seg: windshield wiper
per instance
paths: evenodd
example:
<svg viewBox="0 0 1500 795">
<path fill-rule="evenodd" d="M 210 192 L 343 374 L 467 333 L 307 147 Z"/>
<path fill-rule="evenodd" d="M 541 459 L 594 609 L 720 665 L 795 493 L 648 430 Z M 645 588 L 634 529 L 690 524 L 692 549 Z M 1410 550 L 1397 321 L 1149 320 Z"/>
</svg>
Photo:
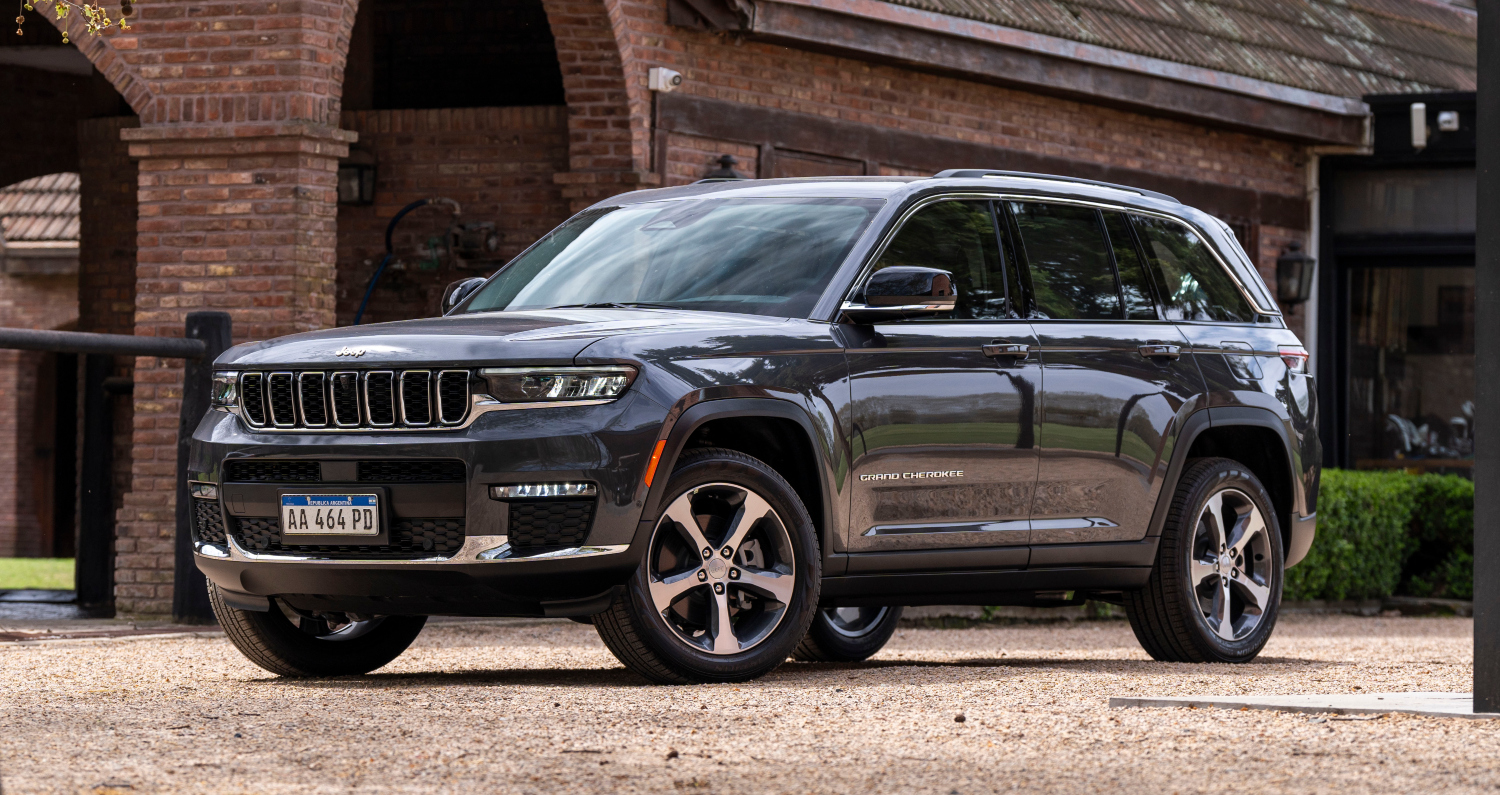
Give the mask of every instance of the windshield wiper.
<svg viewBox="0 0 1500 795">
<path fill-rule="evenodd" d="M 547 309 L 580 308 L 645 308 L 668 309 L 676 309 L 680 307 L 664 304 L 641 302 L 595 302 L 552 306 Z"/>
</svg>

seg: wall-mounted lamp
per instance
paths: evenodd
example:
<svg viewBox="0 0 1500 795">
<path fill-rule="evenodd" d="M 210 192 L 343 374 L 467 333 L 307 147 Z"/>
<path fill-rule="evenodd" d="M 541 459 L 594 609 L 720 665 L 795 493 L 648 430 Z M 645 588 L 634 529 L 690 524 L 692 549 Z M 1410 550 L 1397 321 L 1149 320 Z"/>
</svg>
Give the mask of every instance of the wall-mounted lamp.
<svg viewBox="0 0 1500 795">
<path fill-rule="evenodd" d="M 337 184 L 338 202 L 341 205 L 369 205 L 374 203 L 376 180 L 375 160 L 373 154 L 362 150 L 351 150 L 349 157 L 339 163 Z"/>
<path fill-rule="evenodd" d="M 1303 252 L 1301 243 L 1294 241 L 1289 243 L 1286 251 L 1276 259 L 1277 266 L 1278 300 L 1282 305 L 1287 306 L 1303 303 L 1310 298 L 1316 263 L 1316 259 Z"/>
<path fill-rule="evenodd" d="M 718 157 L 719 168 L 709 172 L 701 182 L 742 180 L 746 178 L 735 170 L 734 166 L 738 165 L 738 159 L 731 155 L 725 154 Z"/>
</svg>

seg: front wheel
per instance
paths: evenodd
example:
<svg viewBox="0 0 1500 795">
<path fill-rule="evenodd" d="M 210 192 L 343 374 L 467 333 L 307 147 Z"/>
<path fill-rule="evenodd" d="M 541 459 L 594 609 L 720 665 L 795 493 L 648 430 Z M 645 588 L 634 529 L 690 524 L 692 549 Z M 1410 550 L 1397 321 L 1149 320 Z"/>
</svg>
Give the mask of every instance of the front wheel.
<svg viewBox="0 0 1500 795">
<path fill-rule="evenodd" d="M 297 612 L 279 600 L 272 599 L 270 612 L 241 611 L 225 604 L 217 584 L 209 582 L 210 602 L 216 617 L 232 644 L 252 662 L 270 672 L 286 677 L 316 677 L 364 674 L 386 665 L 406 650 L 422 630 L 426 616 L 388 616 L 357 620 L 341 615 L 314 616 Z"/>
<path fill-rule="evenodd" d="M 1190 461 L 1182 476 L 1162 532 L 1155 565 L 1145 588 L 1125 594 L 1124 605 L 1137 639 L 1152 657 L 1161 661 L 1242 663 L 1254 659 L 1268 641 L 1279 612 L 1283 579 L 1283 548 L 1279 526 L 1269 496 L 1257 477 L 1243 465 L 1223 457 Z"/>
<path fill-rule="evenodd" d="M 807 511 L 791 486 L 770 466 L 741 452 L 704 448 L 684 455 L 667 486 L 662 514 L 653 531 L 640 566 L 622 595 L 604 612 L 594 616 L 594 625 L 604 643 L 626 667 L 653 681 L 665 684 L 744 681 L 764 675 L 784 661 L 804 636 L 817 605 L 821 574 L 816 534 Z"/>
</svg>

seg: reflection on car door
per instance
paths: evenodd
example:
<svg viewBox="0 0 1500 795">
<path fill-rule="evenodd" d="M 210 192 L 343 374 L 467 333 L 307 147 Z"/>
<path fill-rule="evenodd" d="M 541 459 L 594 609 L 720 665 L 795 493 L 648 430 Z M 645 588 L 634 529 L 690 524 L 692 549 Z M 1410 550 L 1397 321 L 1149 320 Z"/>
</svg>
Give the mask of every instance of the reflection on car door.
<svg viewBox="0 0 1500 795">
<path fill-rule="evenodd" d="M 1174 325 L 1161 319 L 1135 236 L 1125 215 L 1080 205 L 1028 201 L 1006 203 L 1009 226 L 1029 278 L 1034 305 L 1029 308 L 1041 349 L 1045 383 L 1041 424 L 1039 477 L 1031 514 L 1033 545 L 1139 540 L 1145 536 L 1171 456 L 1173 438 L 1203 392 L 1202 379 L 1187 342 Z"/>
<path fill-rule="evenodd" d="M 1037 406 L 1041 383 L 1039 362 L 1028 353 L 1036 344 L 1030 325 L 1014 314 L 991 201 L 939 201 L 909 217 L 877 261 L 875 269 L 906 264 L 952 271 L 959 305 L 946 317 L 904 320 L 865 326 L 840 325 L 849 362 L 855 431 L 849 551 L 856 552 L 1012 547 L 1012 553 L 985 555 L 983 566 L 1025 565 L 1029 535 L 1028 516 L 1037 469 Z"/>
</svg>

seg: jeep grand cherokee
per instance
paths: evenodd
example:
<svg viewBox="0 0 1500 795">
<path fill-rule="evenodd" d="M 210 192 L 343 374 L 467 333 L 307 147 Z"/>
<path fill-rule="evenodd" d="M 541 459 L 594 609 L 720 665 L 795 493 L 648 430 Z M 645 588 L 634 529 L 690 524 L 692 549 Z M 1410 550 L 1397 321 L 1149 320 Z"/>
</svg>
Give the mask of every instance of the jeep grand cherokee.
<svg viewBox="0 0 1500 795">
<path fill-rule="evenodd" d="M 1122 604 L 1142 645 L 1157 660 L 1245 662 L 1260 652 L 1276 622 L 1284 569 L 1304 557 L 1313 539 L 1320 453 L 1308 356 L 1225 223 L 1152 191 L 1056 177 L 969 170 L 922 178 L 840 178 L 727 182 L 627 193 L 580 212 L 491 276 L 452 286 L 442 317 L 299 334 L 235 347 L 216 361 L 215 404 L 190 446 L 196 561 L 210 581 L 211 601 L 232 642 L 262 668 L 287 676 L 364 673 L 391 661 L 413 641 L 428 616 L 561 616 L 590 623 L 626 667 L 656 682 L 742 681 L 764 674 L 786 659 L 863 660 L 886 643 L 905 604 L 1064 605 L 1091 599 Z"/>
</svg>

